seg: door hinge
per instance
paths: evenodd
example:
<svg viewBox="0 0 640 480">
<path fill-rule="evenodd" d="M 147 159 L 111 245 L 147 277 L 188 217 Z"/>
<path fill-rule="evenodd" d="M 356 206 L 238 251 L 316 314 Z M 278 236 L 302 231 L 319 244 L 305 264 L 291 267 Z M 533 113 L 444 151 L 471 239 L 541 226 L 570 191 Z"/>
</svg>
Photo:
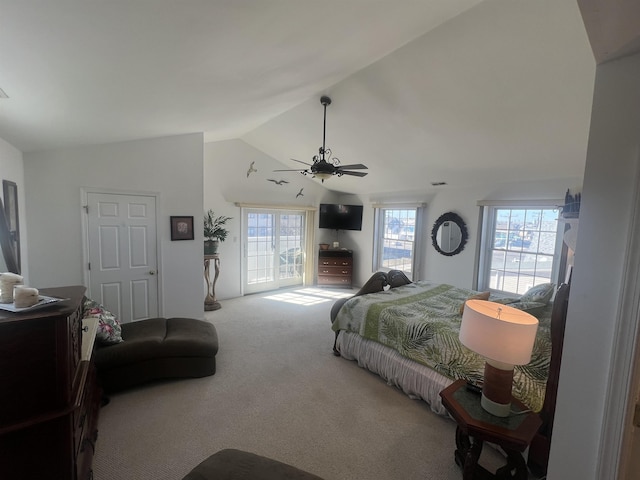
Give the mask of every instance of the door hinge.
<svg viewBox="0 0 640 480">
<path fill-rule="evenodd" d="M 635 406 L 635 411 L 633 421 L 633 425 L 636 427 L 640 427 L 640 403 L 637 403 Z"/>
<path fill-rule="evenodd" d="M 83 207 L 85 210 L 86 214 L 90 213 L 89 212 L 89 207 L 88 205 L 84 205 Z"/>
<path fill-rule="evenodd" d="M 91 264 L 89 261 L 88 266 L 88 270 L 91 270 Z"/>
</svg>

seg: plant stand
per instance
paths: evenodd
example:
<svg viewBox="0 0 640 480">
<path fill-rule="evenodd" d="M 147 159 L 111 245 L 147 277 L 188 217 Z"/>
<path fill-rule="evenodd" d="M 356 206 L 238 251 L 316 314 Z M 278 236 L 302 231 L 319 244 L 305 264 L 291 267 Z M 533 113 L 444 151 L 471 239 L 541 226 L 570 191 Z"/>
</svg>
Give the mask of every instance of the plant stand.
<svg viewBox="0 0 640 480">
<path fill-rule="evenodd" d="M 212 255 L 204 255 L 204 277 L 207 284 L 207 294 L 204 303 L 204 311 L 213 311 L 221 308 L 221 304 L 216 300 L 215 293 L 215 285 L 219 275 L 220 266 L 220 262 L 218 254 Z M 210 261 L 214 259 L 214 267 L 215 273 L 213 283 L 210 282 Z"/>
</svg>

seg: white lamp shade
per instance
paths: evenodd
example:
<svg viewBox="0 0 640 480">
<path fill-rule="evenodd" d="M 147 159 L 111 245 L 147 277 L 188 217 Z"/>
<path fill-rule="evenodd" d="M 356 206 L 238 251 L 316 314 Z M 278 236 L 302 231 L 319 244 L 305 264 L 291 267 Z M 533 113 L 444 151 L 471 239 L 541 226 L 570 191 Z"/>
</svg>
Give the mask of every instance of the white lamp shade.
<svg viewBox="0 0 640 480">
<path fill-rule="evenodd" d="M 328 179 L 332 177 L 332 175 L 331 173 L 321 172 L 317 172 L 319 173 L 315 173 L 314 176 L 323 180 Z"/>
<path fill-rule="evenodd" d="M 463 345 L 488 359 L 508 365 L 523 365 L 530 362 L 538 325 L 538 320 L 530 314 L 518 309 L 489 301 L 479 300 L 468 300 L 464 308 L 459 338 Z"/>
</svg>

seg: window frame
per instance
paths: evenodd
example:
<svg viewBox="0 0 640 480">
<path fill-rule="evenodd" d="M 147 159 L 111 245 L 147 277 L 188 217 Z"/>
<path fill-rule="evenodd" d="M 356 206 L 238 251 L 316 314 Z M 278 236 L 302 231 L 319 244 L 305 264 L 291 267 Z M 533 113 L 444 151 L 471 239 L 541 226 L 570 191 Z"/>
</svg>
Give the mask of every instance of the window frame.
<svg viewBox="0 0 640 480">
<path fill-rule="evenodd" d="M 480 219 L 481 230 L 480 235 L 480 243 L 478 251 L 478 259 L 475 277 L 476 282 L 475 289 L 505 295 L 520 295 L 510 291 L 491 288 L 491 279 L 492 255 L 495 249 L 493 242 L 494 236 L 497 229 L 496 222 L 496 210 L 557 210 L 557 222 L 555 242 L 552 264 L 549 282 L 559 284 L 560 278 L 566 270 L 567 248 L 563 241 L 563 235 L 565 227 L 560 216 L 559 204 L 563 203 L 559 200 L 533 200 L 531 201 L 514 201 L 478 203 L 481 208 Z M 510 250 L 506 241 L 505 252 L 519 251 L 533 255 L 545 255 L 543 251 L 528 252 L 518 249 Z"/>
<path fill-rule="evenodd" d="M 380 205 L 374 205 L 374 234 L 373 245 L 372 266 L 373 272 L 380 271 L 387 272 L 392 269 L 402 270 L 410 280 L 415 281 L 419 280 L 419 272 L 421 257 L 420 253 L 422 248 L 424 235 L 423 219 L 424 211 L 424 205 L 420 204 L 384 204 Z M 399 268 L 383 267 L 383 262 L 384 244 L 385 240 L 395 240 L 385 238 L 384 225 L 386 214 L 388 210 L 401 211 L 406 211 L 413 210 L 415 218 L 413 229 L 413 240 L 403 239 L 398 238 L 397 241 L 408 242 L 412 242 L 411 265 L 409 271 Z"/>
<path fill-rule="evenodd" d="M 314 271 L 313 256 L 308 254 L 313 243 L 314 235 L 313 224 L 315 216 L 313 210 L 307 209 L 288 208 L 276 206 L 267 206 L 241 205 L 242 245 L 243 252 L 241 266 L 241 277 L 242 295 L 266 291 L 276 288 L 307 285 L 311 284 L 315 275 Z M 250 275 L 249 270 L 249 243 L 250 237 L 267 235 L 270 231 L 272 233 L 273 251 L 271 257 L 273 262 L 271 272 L 274 278 L 268 281 L 249 282 Z M 281 248 L 287 235 L 282 235 L 282 219 L 289 216 L 302 216 L 302 222 L 300 230 L 300 245 L 294 245 L 300 249 L 299 258 L 292 263 L 287 258 L 284 264 L 285 269 L 292 267 L 296 270 L 296 275 L 282 274 L 282 255 Z M 249 226 L 249 215 L 268 215 L 273 217 L 273 223 L 267 226 Z"/>
</svg>

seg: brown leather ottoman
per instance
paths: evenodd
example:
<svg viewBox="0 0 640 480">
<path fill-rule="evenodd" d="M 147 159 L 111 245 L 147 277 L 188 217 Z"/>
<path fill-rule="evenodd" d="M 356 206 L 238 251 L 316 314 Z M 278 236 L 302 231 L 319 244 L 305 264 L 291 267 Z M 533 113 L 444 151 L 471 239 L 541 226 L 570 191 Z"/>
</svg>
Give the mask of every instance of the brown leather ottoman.
<svg viewBox="0 0 640 480">
<path fill-rule="evenodd" d="M 231 449 L 224 449 L 209 457 L 193 469 L 183 480 L 286 480 L 322 480 L 322 478 L 281 462 L 241 450 Z"/>
</svg>

